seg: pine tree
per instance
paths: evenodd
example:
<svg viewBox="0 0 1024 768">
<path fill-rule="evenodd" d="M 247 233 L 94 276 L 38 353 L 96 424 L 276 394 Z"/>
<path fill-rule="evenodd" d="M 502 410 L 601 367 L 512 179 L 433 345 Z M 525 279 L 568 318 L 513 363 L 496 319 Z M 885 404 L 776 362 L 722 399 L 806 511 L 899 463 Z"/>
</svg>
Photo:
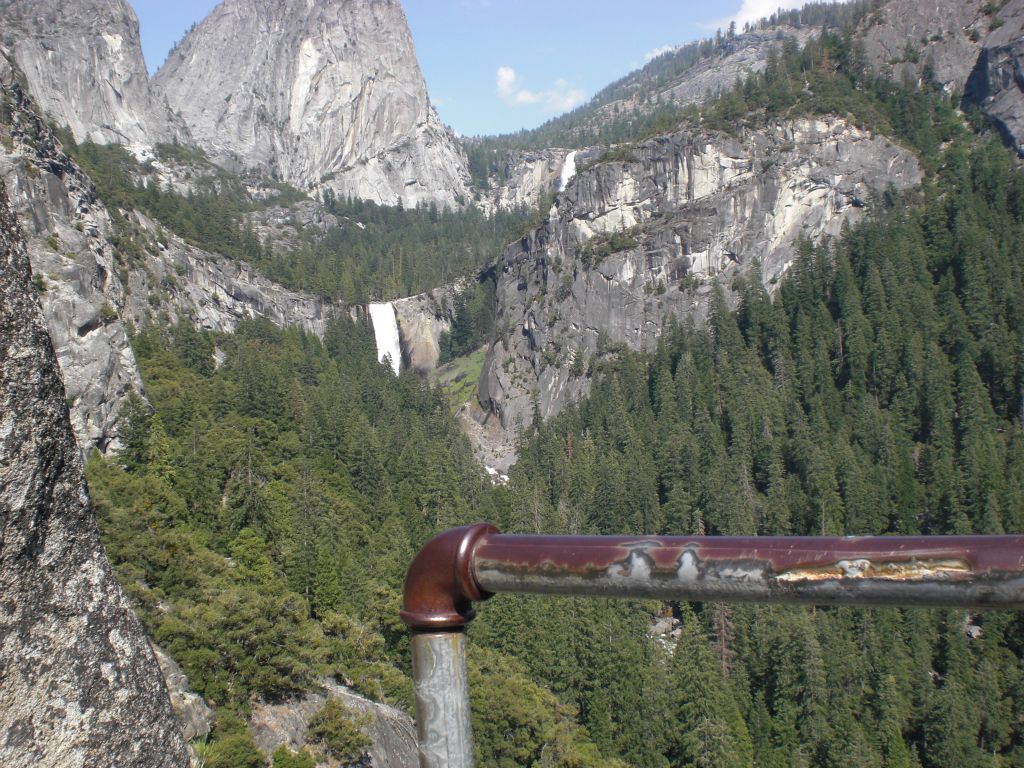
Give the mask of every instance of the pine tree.
<svg viewBox="0 0 1024 768">
<path fill-rule="evenodd" d="M 668 754 L 672 765 L 699 768 L 748 768 L 753 765 L 753 749 L 749 734 L 706 636 L 696 617 L 687 605 L 681 607 L 681 633 L 677 641 L 670 672 L 675 699 L 675 715 Z"/>
</svg>

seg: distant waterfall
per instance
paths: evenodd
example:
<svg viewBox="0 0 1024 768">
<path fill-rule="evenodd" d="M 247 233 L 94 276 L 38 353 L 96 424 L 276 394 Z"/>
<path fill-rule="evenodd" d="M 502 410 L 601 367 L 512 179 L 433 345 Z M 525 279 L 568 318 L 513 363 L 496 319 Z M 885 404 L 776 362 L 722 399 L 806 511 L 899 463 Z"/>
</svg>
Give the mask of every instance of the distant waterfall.
<svg viewBox="0 0 1024 768">
<path fill-rule="evenodd" d="M 565 159 L 561 172 L 561 176 L 558 191 L 563 191 L 570 180 L 576 173 L 576 168 L 575 157 L 577 153 L 575 150 L 568 153 Z"/>
<path fill-rule="evenodd" d="M 395 311 L 392 303 L 374 303 L 368 305 L 368 311 L 372 322 L 377 351 L 378 361 L 383 362 L 386 356 L 390 358 L 390 365 L 397 376 L 401 365 L 401 357 L 400 338 Z"/>
</svg>

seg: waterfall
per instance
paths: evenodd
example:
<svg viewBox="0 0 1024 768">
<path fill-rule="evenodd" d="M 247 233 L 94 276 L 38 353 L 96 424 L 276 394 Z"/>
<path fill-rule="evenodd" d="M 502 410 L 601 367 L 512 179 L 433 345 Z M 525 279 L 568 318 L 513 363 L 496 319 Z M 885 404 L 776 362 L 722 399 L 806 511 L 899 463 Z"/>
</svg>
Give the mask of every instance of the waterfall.
<svg viewBox="0 0 1024 768">
<path fill-rule="evenodd" d="M 368 305 L 368 311 L 372 322 L 376 345 L 378 358 L 381 363 L 386 357 L 390 359 L 390 364 L 395 374 L 399 373 L 401 362 L 400 338 L 395 311 L 392 303 L 374 303 Z"/>
<path fill-rule="evenodd" d="M 575 157 L 577 153 L 575 150 L 568 153 L 565 159 L 561 172 L 561 176 L 558 191 L 563 191 L 570 180 L 576 173 L 576 168 Z"/>
</svg>

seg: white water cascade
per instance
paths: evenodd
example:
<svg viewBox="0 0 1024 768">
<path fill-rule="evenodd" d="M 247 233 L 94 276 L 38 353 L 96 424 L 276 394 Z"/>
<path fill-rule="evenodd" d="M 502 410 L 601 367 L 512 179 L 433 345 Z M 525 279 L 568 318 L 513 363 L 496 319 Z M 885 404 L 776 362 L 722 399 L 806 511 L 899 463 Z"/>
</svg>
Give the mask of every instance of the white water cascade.
<svg viewBox="0 0 1024 768">
<path fill-rule="evenodd" d="M 561 172 L 560 182 L 558 190 L 559 192 L 563 191 L 570 180 L 576 173 L 576 168 L 575 157 L 577 153 L 575 150 L 568 153 L 565 159 Z"/>
<path fill-rule="evenodd" d="M 401 356 L 400 339 L 395 310 L 391 303 L 373 303 L 368 305 L 368 311 L 372 322 L 377 351 L 378 359 L 381 363 L 388 358 L 395 375 L 398 375 L 401 364 Z"/>
</svg>

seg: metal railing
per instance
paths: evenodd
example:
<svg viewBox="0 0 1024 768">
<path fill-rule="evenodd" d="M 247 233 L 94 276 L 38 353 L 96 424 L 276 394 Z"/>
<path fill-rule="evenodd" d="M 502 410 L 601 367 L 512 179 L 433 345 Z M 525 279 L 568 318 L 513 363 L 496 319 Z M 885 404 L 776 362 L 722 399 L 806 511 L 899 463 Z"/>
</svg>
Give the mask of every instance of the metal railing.
<svg viewBox="0 0 1024 768">
<path fill-rule="evenodd" d="M 1024 609 L 1024 536 L 837 537 L 579 536 L 507 535 L 486 523 L 444 531 L 425 545 L 408 569 L 401 617 L 412 631 L 412 655 L 421 768 L 470 768 L 473 764 L 464 628 L 476 613 L 472 604 L 500 592 L 830 605 L 954 607 Z"/>
</svg>

